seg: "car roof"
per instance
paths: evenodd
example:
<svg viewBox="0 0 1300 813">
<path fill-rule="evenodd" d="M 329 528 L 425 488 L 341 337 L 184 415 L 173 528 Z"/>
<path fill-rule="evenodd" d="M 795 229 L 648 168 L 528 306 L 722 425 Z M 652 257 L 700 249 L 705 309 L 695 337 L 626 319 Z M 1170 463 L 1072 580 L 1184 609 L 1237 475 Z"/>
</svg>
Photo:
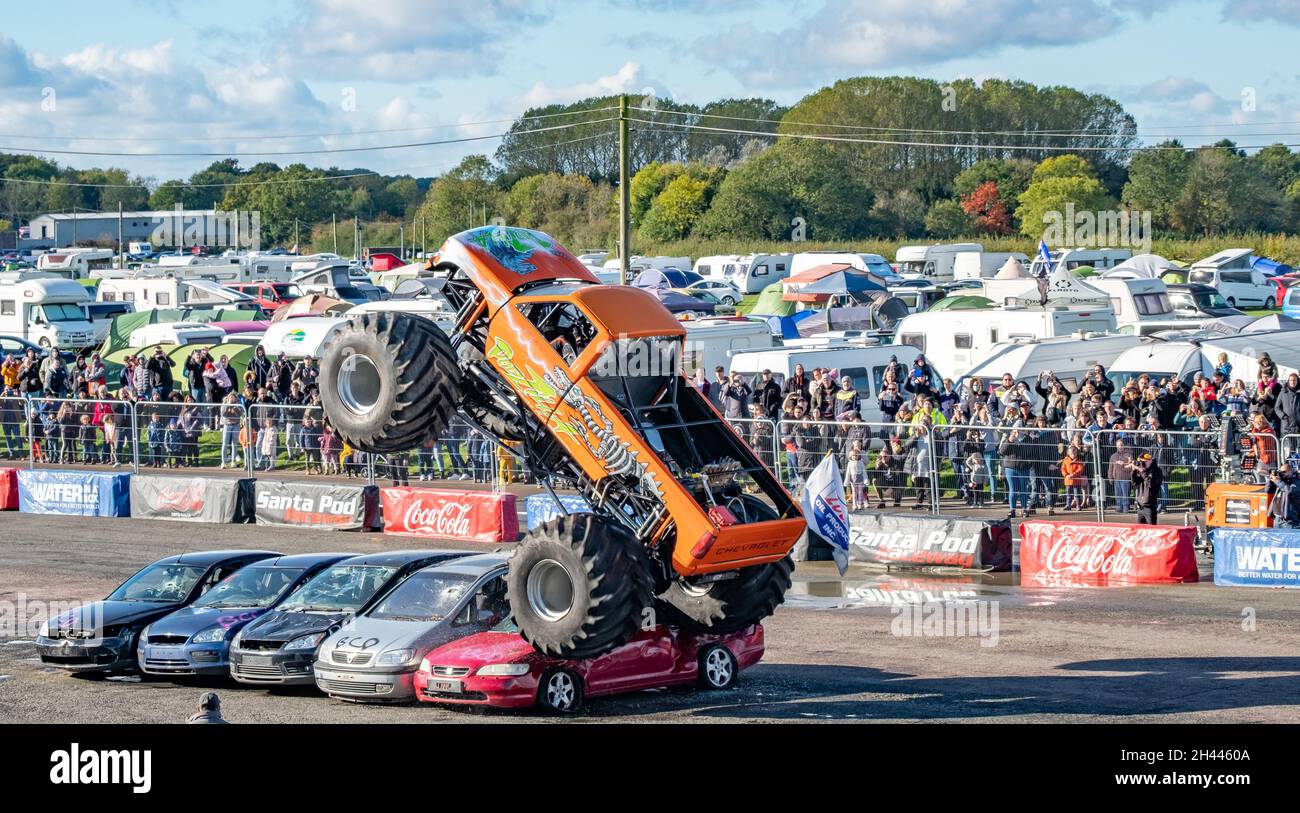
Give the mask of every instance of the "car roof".
<svg viewBox="0 0 1300 813">
<path fill-rule="evenodd" d="M 309 568 L 323 564 L 330 565 L 347 558 L 356 557 L 355 553 L 316 553 L 285 555 L 262 561 L 257 564 L 264 567 L 291 568 Z"/>
<path fill-rule="evenodd" d="M 168 563 L 203 566 L 209 566 L 233 559 L 252 557 L 266 558 L 282 556 L 278 552 L 254 550 L 236 550 L 224 550 L 189 552 L 159 560 L 159 563 Z"/>
<path fill-rule="evenodd" d="M 511 555 L 504 552 L 489 553 L 470 555 L 439 563 L 423 568 L 420 572 L 435 570 L 442 572 L 461 574 L 478 577 L 506 565 Z"/>
<path fill-rule="evenodd" d="M 470 552 L 454 550 L 400 550 L 379 552 L 354 556 L 340 561 L 335 564 L 350 566 L 368 565 L 377 566 L 403 566 L 422 559 L 431 559 L 446 560 L 466 556 Z"/>
</svg>

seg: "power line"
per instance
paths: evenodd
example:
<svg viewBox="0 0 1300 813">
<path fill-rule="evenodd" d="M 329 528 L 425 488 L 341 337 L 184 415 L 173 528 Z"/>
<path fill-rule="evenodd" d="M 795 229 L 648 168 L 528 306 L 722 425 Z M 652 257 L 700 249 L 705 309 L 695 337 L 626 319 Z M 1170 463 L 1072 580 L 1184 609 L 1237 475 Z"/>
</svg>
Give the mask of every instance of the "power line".
<svg viewBox="0 0 1300 813">
<path fill-rule="evenodd" d="M 233 152 L 174 152 L 128 153 L 108 151 L 49 149 L 37 149 L 0 145 L 0 151 L 8 151 L 20 154 L 47 154 L 128 158 L 184 157 L 261 157 L 295 155 L 313 155 L 364 152 L 414 148 L 473 142 L 505 137 L 513 133 L 508 132 L 486 135 L 399 144 L 304 150 Z M 540 133 L 614 121 L 615 116 L 602 119 L 530 129 L 527 133 Z"/>
<path fill-rule="evenodd" d="M 510 123 L 612 111 L 618 109 L 613 106 L 592 109 L 523 116 L 513 118 L 433 125 L 418 127 L 378 129 L 342 132 L 263 135 L 235 135 L 192 137 L 160 136 L 154 137 L 118 136 L 114 137 L 78 135 L 71 136 L 53 135 L 38 136 L 27 134 L 0 134 L 0 138 L 15 138 L 28 140 L 53 139 L 68 141 L 162 142 L 203 142 L 275 140 L 306 138 L 324 138 L 408 132 L 417 132 L 441 129 L 457 129 L 491 124 Z"/>
<path fill-rule="evenodd" d="M 671 127 L 727 134 L 746 135 L 771 138 L 787 138 L 831 142 L 895 146 L 951 148 L 973 150 L 1017 151 L 1098 152 L 1193 151 L 1201 148 L 1154 145 L 1131 147 L 1116 146 L 993 144 L 950 142 L 909 141 L 800 133 L 776 133 L 764 131 L 711 127 L 703 125 L 668 122 L 655 122 L 642 119 L 631 119 L 632 121 L 657 127 Z M 1233 145 L 1237 149 L 1261 149 L 1267 145 Z M 1300 147 L 1300 144 L 1283 144 L 1284 148 Z"/>
</svg>

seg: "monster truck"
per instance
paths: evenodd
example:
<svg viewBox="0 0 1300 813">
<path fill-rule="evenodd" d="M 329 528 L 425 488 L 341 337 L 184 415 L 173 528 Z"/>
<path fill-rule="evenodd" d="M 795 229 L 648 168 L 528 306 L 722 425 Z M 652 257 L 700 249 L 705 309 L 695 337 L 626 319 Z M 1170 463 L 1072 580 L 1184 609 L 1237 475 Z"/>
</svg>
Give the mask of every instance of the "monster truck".
<svg viewBox="0 0 1300 813">
<path fill-rule="evenodd" d="M 650 293 L 632 287 L 604 285 L 573 256 L 545 233 L 493 225 L 449 237 L 430 266 L 446 279 L 441 291 L 457 310 L 457 329 L 449 336 L 422 317 L 392 311 L 367 314 L 339 329 L 322 350 L 319 383 L 324 412 L 341 439 L 356 449 L 381 453 L 409 450 L 442 433 L 459 411 L 470 423 L 520 458 L 548 489 L 565 485 L 582 493 L 593 510 L 559 517 L 528 532 L 511 558 L 507 597 L 520 632 L 540 653 L 560 657 L 594 657 L 626 642 L 652 616 L 692 631 L 727 633 L 742 629 L 772 614 L 792 581 L 791 549 L 806 527 L 798 507 L 780 483 L 697 389 L 680 374 L 685 329 Z"/>
</svg>

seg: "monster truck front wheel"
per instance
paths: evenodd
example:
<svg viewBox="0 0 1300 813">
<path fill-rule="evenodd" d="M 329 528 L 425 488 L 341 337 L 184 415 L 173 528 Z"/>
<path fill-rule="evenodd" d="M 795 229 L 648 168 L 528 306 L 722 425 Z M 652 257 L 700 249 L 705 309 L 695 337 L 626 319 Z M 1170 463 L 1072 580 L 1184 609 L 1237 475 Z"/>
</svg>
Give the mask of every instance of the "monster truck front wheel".
<svg viewBox="0 0 1300 813">
<path fill-rule="evenodd" d="M 710 582 L 677 577 L 657 598 L 656 606 L 664 619 L 686 630 L 722 634 L 739 631 L 770 616 L 783 601 L 785 593 L 790 588 L 794 562 L 788 556 L 776 562 L 744 568 L 733 578 Z M 744 520 L 750 522 L 777 519 L 777 513 L 764 502 L 750 495 L 743 495 L 736 499 L 741 505 L 734 507 L 745 514 Z"/>
<path fill-rule="evenodd" d="M 427 436 L 441 434 L 449 425 L 461 400 L 461 375 L 447 336 L 428 319 L 399 312 L 378 312 L 347 321 L 326 344 L 322 352 L 319 381 L 322 406 L 339 439 L 361 451 L 386 453 L 415 449 Z"/>
<path fill-rule="evenodd" d="M 598 656 L 628 641 L 640 627 L 644 609 L 654 601 L 649 561 L 642 544 L 618 522 L 587 513 L 561 516 L 537 527 L 526 536 L 511 558 L 507 586 L 511 611 L 522 636 L 543 654 L 567 658 L 586 658 Z"/>
</svg>

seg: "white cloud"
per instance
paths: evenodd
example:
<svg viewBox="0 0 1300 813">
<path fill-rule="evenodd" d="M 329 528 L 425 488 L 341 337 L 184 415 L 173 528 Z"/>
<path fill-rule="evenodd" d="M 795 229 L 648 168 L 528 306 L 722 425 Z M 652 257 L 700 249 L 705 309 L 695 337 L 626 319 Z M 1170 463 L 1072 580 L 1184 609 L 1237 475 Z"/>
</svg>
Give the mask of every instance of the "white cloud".
<svg viewBox="0 0 1300 813">
<path fill-rule="evenodd" d="M 527 108 L 567 103 L 590 97 L 629 93 L 654 93 L 662 98 L 669 95 L 667 88 L 647 77 L 641 65 L 634 62 L 627 62 L 612 74 L 599 77 L 591 81 L 565 86 L 554 87 L 540 80 L 522 96 L 523 106 Z"/>
<path fill-rule="evenodd" d="M 1266 20 L 1295 26 L 1300 24 L 1300 0 L 1228 0 L 1223 8 L 1222 17 L 1225 21 L 1250 24 Z"/>
</svg>

